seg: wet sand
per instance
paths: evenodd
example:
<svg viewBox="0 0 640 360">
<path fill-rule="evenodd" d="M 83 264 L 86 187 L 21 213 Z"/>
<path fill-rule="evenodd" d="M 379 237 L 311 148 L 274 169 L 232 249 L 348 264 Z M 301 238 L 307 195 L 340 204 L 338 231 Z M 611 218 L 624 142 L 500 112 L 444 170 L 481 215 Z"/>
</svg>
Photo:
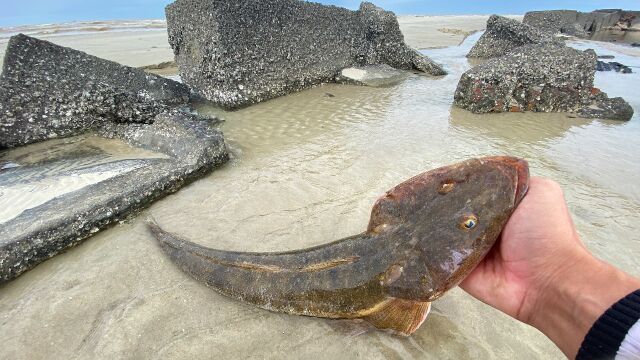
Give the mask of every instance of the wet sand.
<svg viewBox="0 0 640 360">
<path fill-rule="evenodd" d="M 457 289 L 438 300 L 424 326 L 410 339 L 375 331 L 353 336 L 348 323 L 271 313 L 221 296 L 181 272 L 163 254 L 145 228 L 143 219 L 151 215 L 166 229 L 205 246 L 237 251 L 282 251 L 321 244 L 365 230 L 372 204 L 381 193 L 417 173 L 474 156 L 509 154 L 529 159 L 533 175 L 554 178 L 562 184 L 580 234 L 589 248 L 600 257 L 638 276 L 640 265 L 640 244 L 637 240 L 637 215 L 640 211 L 640 165 L 637 161 L 640 133 L 640 94 L 627 91 L 640 85 L 640 74 L 598 73 L 596 85 L 614 96 L 625 96 L 636 110 L 636 116 L 628 123 L 574 119 L 562 114 L 506 114 L 478 116 L 452 107 L 452 97 L 461 73 L 471 66 L 464 56 L 478 37 L 476 33 L 461 46 L 425 52 L 451 71 L 443 79 L 415 75 L 395 87 L 379 88 L 326 85 L 230 113 L 205 105 L 198 110 L 203 113 L 220 115 L 227 120 L 222 126 L 234 156 L 230 164 L 155 204 L 138 218 L 103 232 L 71 250 L 44 263 L 0 289 L 0 327 L 5 335 L 0 357 L 15 359 L 50 358 L 178 358 L 334 359 L 341 358 L 392 359 L 557 359 L 563 356 L 540 332 L 510 319 Z M 616 46 L 599 47 L 589 41 L 574 45 L 595 48 L 598 53 L 612 52 L 622 62 L 640 66 L 640 59 L 624 56 Z"/>
<path fill-rule="evenodd" d="M 449 16 L 399 16 L 400 27 L 405 37 L 405 41 L 411 46 L 418 49 L 438 48 L 448 46 L 458 46 L 468 36 L 478 31 L 483 31 L 486 27 L 486 23 L 490 15 L 453 15 Z M 506 17 L 516 19 L 521 21 L 524 17 L 520 15 L 506 15 Z"/>
</svg>

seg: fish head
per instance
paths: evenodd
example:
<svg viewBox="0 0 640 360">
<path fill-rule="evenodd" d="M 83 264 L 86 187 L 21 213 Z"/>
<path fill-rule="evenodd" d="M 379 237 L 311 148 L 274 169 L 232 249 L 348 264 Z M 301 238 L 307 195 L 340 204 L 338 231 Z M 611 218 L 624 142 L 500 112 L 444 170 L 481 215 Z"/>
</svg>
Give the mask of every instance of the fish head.
<svg viewBox="0 0 640 360">
<path fill-rule="evenodd" d="M 527 161 L 518 158 L 503 156 L 475 159 L 423 173 L 395 187 L 378 200 L 373 210 L 368 232 L 376 236 L 384 236 L 394 251 L 389 251 L 389 265 L 384 273 L 380 274 L 380 281 L 384 284 L 389 295 L 398 298 L 420 301 L 432 301 L 463 281 L 482 260 L 495 243 L 511 215 L 527 193 L 529 181 L 529 171 Z"/>
</svg>

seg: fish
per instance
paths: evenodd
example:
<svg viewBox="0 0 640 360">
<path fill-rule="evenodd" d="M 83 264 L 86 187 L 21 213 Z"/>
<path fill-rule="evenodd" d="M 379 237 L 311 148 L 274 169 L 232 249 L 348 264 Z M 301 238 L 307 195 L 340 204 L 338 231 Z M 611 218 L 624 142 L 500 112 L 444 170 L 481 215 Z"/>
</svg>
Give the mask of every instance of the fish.
<svg viewBox="0 0 640 360">
<path fill-rule="evenodd" d="M 148 222 L 148 227 L 168 257 L 187 274 L 224 295 L 274 312 L 323 318 L 364 320 L 376 328 L 407 336 L 411 335 L 423 324 L 431 308 L 431 303 L 462 282 L 483 259 L 494 245 L 513 212 L 527 193 L 529 181 L 529 167 L 525 160 L 507 156 L 474 159 L 429 171 L 412 178 L 388 191 L 373 206 L 368 229 L 361 234 L 307 249 L 275 253 L 257 253 L 215 250 L 196 244 L 163 230 L 153 221 Z"/>
</svg>

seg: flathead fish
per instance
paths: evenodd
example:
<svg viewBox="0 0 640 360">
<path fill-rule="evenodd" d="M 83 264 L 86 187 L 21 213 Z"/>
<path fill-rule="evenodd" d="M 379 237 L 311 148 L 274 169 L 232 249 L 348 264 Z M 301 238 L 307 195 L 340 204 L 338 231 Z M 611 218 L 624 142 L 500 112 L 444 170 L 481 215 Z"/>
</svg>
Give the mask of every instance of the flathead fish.
<svg viewBox="0 0 640 360">
<path fill-rule="evenodd" d="M 527 192 L 530 173 L 526 161 L 509 156 L 475 159 L 423 173 L 393 188 L 378 200 L 373 208 L 369 226 L 364 233 L 324 245 L 302 250 L 278 253 L 249 253 L 215 250 L 203 247 L 164 231 L 154 224 L 148 225 L 164 251 L 183 271 L 223 294 L 268 310 L 297 315 L 337 319 L 363 319 L 378 328 L 409 335 L 416 331 L 428 316 L 432 302 L 464 280 L 486 255 L 496 241 L 509 218 Z"/>
</svg>

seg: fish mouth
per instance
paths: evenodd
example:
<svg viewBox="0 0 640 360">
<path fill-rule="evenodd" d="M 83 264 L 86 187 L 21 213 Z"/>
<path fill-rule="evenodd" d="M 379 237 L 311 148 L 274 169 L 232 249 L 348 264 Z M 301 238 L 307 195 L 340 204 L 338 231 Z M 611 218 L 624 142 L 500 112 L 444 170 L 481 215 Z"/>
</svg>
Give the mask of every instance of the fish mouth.
<svg viewBox="0 0 640 360">
<path fill-rule="evenodd" d="M 520 158 L 508 156 L 499 156 L 487 158 L 488 161 L 495 162 L 507 167 L 515 170 L 514 174 L 515 192 L 514 205 L 518 206 L 528 192 L 530 176 L 528 162 L 525 160 Z"/>
</svg>

